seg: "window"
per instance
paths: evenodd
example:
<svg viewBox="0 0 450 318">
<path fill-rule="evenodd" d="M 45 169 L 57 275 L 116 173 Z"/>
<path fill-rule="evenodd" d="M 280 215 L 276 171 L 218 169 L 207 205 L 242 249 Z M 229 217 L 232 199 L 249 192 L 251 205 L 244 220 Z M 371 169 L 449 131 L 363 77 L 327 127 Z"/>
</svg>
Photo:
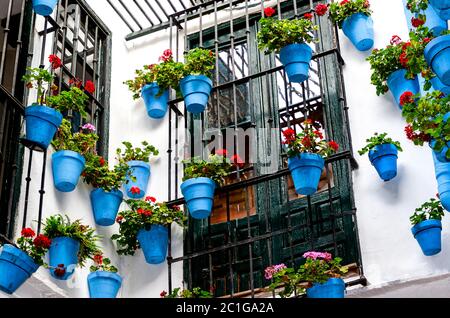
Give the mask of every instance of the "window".
<svg viewBox="0 0 450 318">
<path fill-rule="evenodd" d="M 53 52 L 62 58 L 63 65 L 62 72 L 57 73 L 56 83 L 61 91 L 69 88 L 69 81 L 74 78 L 79 79 L 83 83 L 89 80 L 94 82 L 96 89 L 93 95 L 91 95 L 86 110 L 89 116 L 84 123 L 78 114 L 72 114 L 72 124 L 75 130 L 86 122 L 93 123 L 96 127 L 100 138 L 98 144 L 98 153 L 107 156 L 108 134 L 109 87 L 110 73 L 110 58 L 111 34 L 104 24 L 99 20 L 83 0 L 70 0 L 66 9 L 63 1 L 59 1 L 55 24 L 57 28 L 56 36 L 50 33 L 53 38 Z"/>
<path fill-rule="evenodd" d="M 293 266 L 303 262 L 302 253 L 312 249 L 327 251 L 343 258 L 346 264 L 359 263 L 359 256 L 352 195 L 349 133 L 344 104 L 343 85 L 340 69 L 340 56 L 336 46 L 334 27 L 326 18 L 320 18 L 320 43 L 313 48 L 316 55 L 312 62 L 309 80 L 301 84 L 289 84 L 277 56 L 263 54 L 256 46 L 256 35 L 261 14 L 257 13 L 232 20 L 232 24 L 226 22 L 187 37 L 188 48 L 201 46 L 217 51 L 219 59 L 214 78 L 216 89 L 210 99 L 210 103 L 204 115 L 188 115 L 188 126 L 191 130 L 191 145 L 200 143 L 198 131 L 204 144 L 212 153 L 223 145 L 231 145 L 232 154 L 236 152 L 246 160 L 246 166 L 228 179 L 229 184 L 216 193 L 213 213 L 209 220 L 189 220 L 189 226 L 185 241 L 185 280 L 189 288 L 200 286 L 204 289 L 214 289 L 216 296 L 252 293 L 270 283 L 264 279 L 264 270 L 268 265 L 283 263 Z M 304 197 L 296 195 L 288 172 L 285 152 L 281 144 L 281 130 L 289 126 L 302 129 L 301 124 L 307 117 L 320 122 L 327 138 L 336 140 L 341 146 L 340 155 L 329 159 L 318 192 L 312 196 Z M 310 1 L 284 1 L 281 6 L 283 17 L 299 16 L 310 10 Z M 233 133 L 240 129 L 246 132 L 253 129 L 254 133 L 248 142 L 247 138 L 235 139 Z"/>
</svg>

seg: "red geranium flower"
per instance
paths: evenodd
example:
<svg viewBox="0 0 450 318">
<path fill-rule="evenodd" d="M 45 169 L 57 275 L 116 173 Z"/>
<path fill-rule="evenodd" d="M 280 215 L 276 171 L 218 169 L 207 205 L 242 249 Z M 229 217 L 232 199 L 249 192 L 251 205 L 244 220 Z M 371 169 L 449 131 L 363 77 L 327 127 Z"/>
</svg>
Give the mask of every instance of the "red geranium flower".
<svg viewBox="0 0 450 318">
<path fill-rule="evenodd" d="M 130 190 L 132 194 L 140 194 L 140 188 L 135 186 L 133 188 L 132 186 Z"/>
<path fill-rule="evenodd" d="M 168 49 L 164 51 L 162 56 L 158 59 L 161 61 L 166 62 L 171 60 L 173 56 L 172 50 Z"/>
<path fill-rule="evenodd" d="M 411 18 L 411 20 L 412 26 L 416 28 L 424 24 L 425 22 L 425 21 L 419 18 L 416 18 L 415 17 Z"/>
<path fill-rule="evenodd" d="M 315 130 L 314 133 L 315 136 L 320 139 L 323 139 L 323 135 L 319 130 Z"/>
<path fill-rule="evenodd" d="M 294 141 L 296 137 L 295 130 L 291 128 L 287 128 L 287 129 L 281 132 L 283 133 L 285 140 L 284 144 L 289 144 Z"/>
<path fill-rule="evenodd" d="M 409 91 L 405 91 L 400 97 L 400 105 L 403 106 L 405 104 L 412 103 L 413 101 L 413 93 Z"/>
<path fill-rule="evenodd" d="M 311 119 L 306 119 L 304 122 L 304 124 L 309 125 L 313 125 L 314 123 L 315 122 Z"/>
<path fill-rule="evenodd" d="M 238 154 L 234 154 L 236 155 L 233 155 L 230 159 L 233 164 L 241 169 L 245 166 L 245 162 L 242 160 Z"/>
<path fill-rule="evenodd" d="M 367 0 L 365 1 L 363 6 L 365 7 L 363 8 L 367 8 L 370 7 L 370 2 Z"/>
<path fill-rule="evenodd" d="M 167 295 L 167 292 L 166 291 L 162 291 L 160 294 L 160 297 L 163 298 Z"/>
<path fill-rule="evenodd" d="M 264 9 L 264 13 L 266 17 L 272 17 L 276 12 L 276 10 L 270 7 L 268 7 Z"/>
<path fill-rule="evenodd" d="M 432 39 L 427 37 L 423 39 L 423 43 L 427 44 L 427 42 L 428 44 L 431 40 Z"/>
<path fill-rule="evenodd" d="M 225 149 L 219 149 L 216 151 L 216 155 L 222 156 L 226 156 L 224 157 L 228 156 L 228 151 Z"/>
<path fill-rule="evenodd" d="M 405 130 L 406 135 L 409 140 L 413 140 L 414 138 L 414 131 L 411 125 L 407 125 L 404 130 Z"/>
<path fill-rule="evenodd" d="M 93 94 L 94 93 L 96 88 L 95 89 L 95 85 L 92 81 L 88 80 L 85 84 L 85 87 L 84 85 L 85 90 L 91 94 Z"/>
<path fill-rule="evenodd" d="M 122 222 L 123 218 L 124 217 L 119 215 L 116 219 L 116 222 L 120 224 Z"/>
<path fill-rule="evenodd" d="M 156 203 L 156 198 L 154 197 L 148 196 L 145 198 L 145 201 L 148 201 L 146 202 L 150 201 L 154 203 L 155 201 Z"/>
<path fill-rule="evenodd" d="M 21 236 L 28 238 L 31 238 L 35 236 L 35 231 L 34 233 L 33 229 L 29 228 L 23 228 L 21 232 Z"/>
<path fill-rule="evenodd" d="M 140 208 L 138 210 L 137 208 L 137 213 L 141 215 L 144 214 L 144 209 Z"/>
<path fill-rule="evenodd" d="M 324 16 L 328 9 L 328 6 L 325 4 L 321 4 L 323 3 L 316 5 L 315 11 L 318 16 Z"/>
<path fill-rule="evenodd" d="M 105 159 L 102 157 L 100 157 L 99 162 L 100 166 L 104 166 L 105 164 Z"/>
<path fill-rule="evenodd" d="M 349 0 L 344 0 L 340 2 L 340 4 L 341 6 L 346 4 L 349 3 Z"/>
<path fill-rule="evenodd" d="M 402 66 L 405 67 L 406 67 L 409 60 L 408 59 L 405 52 L 403 52 L 399 57 L 399 61 Z"/>
<path fill-rule="evenodd" d="M 172 207 L 173 210 L 180 211 L 180 207 L 176 205 Z"/>
<path fill-rule="evenodd" d="M 64 276 L 64 275 L 66 272 L 64 264 L 59 264 L 54 270 L 54 272 L 56 276 L 60 277 Z"/>
<path fill-rule="evenodd" d="M 329 142 L 329 144 L 330 148 L 331 148 L 336 152 L 337 152 L 339 148 L 339 144 L 336 142 L 332 140 L 332 141 Z"/>
<path fill-rule="evenodd" d="M 94 259 L 93 259 L 96 264 L 98 265 L 102 265 L 103 261 L 103 256 L 100 254 L 96 254 L 95 256 L 94 254 Z"/>
<path fill-rule="evenodd" d="M 398 35 L 393 35 L 390 41 L 390 44 L 393 45 L 397 45 L 397 44 L 401 43 L 402 40 L 401 39 Z"/>
<path fill-rule="evenodd" d="M 303 17 L 306 19 L 311 20 L 312 20 L 313 16 L 311 13 L 305 13 Z"/>
<path fill-rule="evenodd" d="M 312 143 L 310 137 L 306 136 L 304 137 L 303 138 L 301 142 L 304 147 L 308 147 L 307 148 L 312 146 Z"/>
<path fill-rule="evenodd" d="M 56 70 L 57 69 L 61 67 L 62 65 L 61 59 L 56 55 L 53 54 L 49 56 L 49 61 L 51 64 L 52 69 Z"/>
<path fill-rule="evenodd" d="M 42 234 L 40 234 L 34 239 L 33 244 L 36 246 L 34 247 L 46 249 L 50 248 L 51 242 L 51 240 L 46 236 Z"/>
<path fill-rule="evenodd" d="M 77 88 L 81 88 L 82 83 L 80 79 L 78 78 L 71 78 L 69 81 L 69 85 L 79 87 Z"/>
</svg>

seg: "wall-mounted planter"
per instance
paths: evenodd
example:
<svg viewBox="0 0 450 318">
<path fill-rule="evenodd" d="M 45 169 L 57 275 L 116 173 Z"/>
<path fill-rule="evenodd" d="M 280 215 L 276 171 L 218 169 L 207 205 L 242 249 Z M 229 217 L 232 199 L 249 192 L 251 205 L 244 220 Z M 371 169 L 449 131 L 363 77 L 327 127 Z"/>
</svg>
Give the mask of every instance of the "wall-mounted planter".
<svg viewBox="0 0 450 318">
<path fill-rule="evenodd" d="M 420 88 L 419 83 L 417 76 L 413 79 L 409 79 L 405 78 L 406 70 L 401 69 L 394 72 L 388 77 L 387 82 L 388 87 L 394 98 L 398 106 L 401 108 L 400 102 L 400 98 L 402 94 L 408 91 L 412 92 L 414 95 L 420 92 Z"/>
<path fill-rule="evenodd" d="M 449 20 L 450 18 L 450 0 L 430 0 L 430 3 L 437 12 L 440 17 L 445 20 Z"/>
<path fill-rule="evenodd" d="M 450 145 L 450 141 L 446 143 L 446 145 L 440 150 L 442 151 L 437 151 L 433 149 L 436 143 L 436 140 L 432 139 L 429 143 L 429 145 L 433 150 L 434 153 L 437 160 L 444 163 L 450 162 L 450 158 L 449 160 L 446 155 L 449 150 Z M 444 115 L 443 120 L 445 123 L 450 117 L 450 112 L 449 112 Z"/>
<path fill-rule="evenodd" d="M 309 75 L 310 64 L 312 57 L 313 52 L 310 46 L 304 43 L 297 43 L 288 45 L 280 50 L 280 60 L 283 65 L 287 75 L 290 82 L 301 83 L 308 79 Z"/>
<path fill-rule="evenodd" d="M 43 16 L 47 16 L 51 15 L 53 11 L 57 4 L 58 0 L 33 0 L 33 10 L 38 14 Z"/>
<path fill-rule="evenodd" d="M 166 90 L 160 93 L 160 88 L 156 82 L 154 82 L 143 86 L 141 94 L 145 104 L 147 111 L 149 117 L 156 119 L 160 119 L 164 117 L 167 112 L 168 108 L 169 94 L 169 90 Z"/>
<path fill-rule="evenodd" d="M 89 274 L 87 279 L 90 298 L 116 298 L 117 295 L 122 283 L 122 277 L 116 273 L 109 272 L 103 271 L 97 271 Z"/>
<path fill-rule="evenodd" d="M 78 263 L 78 255 L 80 246 L 80 242 L 71 238 L 67 237 L 58 237 L 53 239 L 49 251 L 49 260 L 50 272 L 53 277 L 60 280 L 67 280 L 73 274 Z"/>
<path fill-rule="evenodd" d="M 209 217 L 211 213 L 213 205 L 214 195 L 216 184 L 212 179 L 201 177 L 197 178 L 193 178 L 185 181 L 181 184 L 181 191 L 185 199 L 190 215 L 195 219 L 204 219 Z"/>
<path fill-rule="evenodd" d="M 342 25 L 342 29 L 344 33 L 349 39 L 356 48 L 360 51 L 366 51 L 372 48 L 374 43 L 374 36 L 373 21 L 371 17 L 366 15 L 362 13 L 355 13 L 344 20 Z"/>
<path fill-rule="evenodd" d="M 381 145 L 378 145 L 369 151 L 369 159 L 371 163 L 375 168 L 381 179 L 385 181 L 388 181 L 396 177 L 397 173 L 397 169 L 398 149 L 392 144 L 385 144 Z"/>
<path fill-rule="evenodd" d="M 14 293 L 39 267 L 28 254 L 10 244 L 5 244 L 0 255 L 0 290 L 9 294 Z"/>
<path fill-rule="evenodd" d="M 144 197 L 147 190 L 149 180 L 151 172 L 151 167 L 149 163 L 142 161 L 129 161 L 127 163 L 130 168 L 131 174 L 126 177 L 127 183 L 124 184 L 125 189 L 128 197 L 135 199 L 139 199 Z M 130 190 L 134 187 L 139 188 L 139 193 L 134 193 Z M 135 177 L 135 181 L 132 180 L 131 176 Z"/>
<path fill-rule="evenodd" d="M 438 187 L 439 198 L 444 208 L 448 211 L 450 211 L 450 162 L 448 163 L 440 162 L 437 158 L 434 152 L 432 152 L 433 156 L 433 159 L 435 167 L 435 171 Z"/>
<path fill-rule="evenodd" d="M 81 174 L 84 169 L 85 165 L 85 158 L 77 152 L 67 150 L 55 152 L 52 156 L 52 169 L 55 188 L 59 191 L 64 192 L 70 192 L 76 188 Z"/>
<path fill-rule="evenodd" d="M 63 118 L 62 114 L 58 111 L 49 107 L 43 106 L 29 106 L 25 108 L 26 135 L 26 139 L 36 144 L 42 148 L 47 149 L 61 123 Z"/>
<path fill-rule="evenodd" d="M 325 163 L 325 161 L 320 155 L 312 153 L 303 153 L 298 156 L 292 158 L 288 158 L 288 165 L 294 184 L 297 193 L 301 195 L 310 195 L 314 194 L 317 190 L 320 179 Z"/>
<path fill-rule="evenodd" d="M 107 192 L 100 188 L 92 190 L 90 195 L 91 203 L 92 208 L 96 224 L 103 226 L 110 226 L 114 224 L 117 216 L 120 205 L 123 199 L 123 193 L 118 190 L 114 190 L 110 192 Z"/>
<path fill-rule="evenodd" d="M 330 278 L 328 281 L 322 284 L 318 283 L 314 283 L 312 287 L 307 289 L 307 297 L 310 298 L 345 298 L 345 284 L 343 280 L 339 278 Z"/>
<path fill-rule="evenodd" d="M 426 19 L 425 26 L 429 28 L 429 29 L 433 34 L 435 36 L 439 36 L 442 32 L 443 31 L 448 29 L 447 20 L 440 17 L 438 13 L 432 6 L 428 6 L 427 10 L 423 13 L 426 15 Z"/>
<path fill-rule="evenodd" d="M 213 85 L 211 79 L 206 76 L 202 75 L 190 75 L 180 80 L 180 87 L 185 103 L 187 110 L 188 111 L 194 114 L 198 114 L 203 112 L 207 105 L 208 101 Z"/>
<path fill-rule="evenodd" d="M 430 80 L 432 84 L 432 86 L 434 90 L 438 90 L 445 94 L 446 96 L 450 94 L 450 86 L 448 86 L 442 83 L 439 78 L 435 76 Z"/>
<path fill-rule="evenodd" d="M 166 258 L 167 251 L 168 245 L 168 231 L 167 227 L 160 225 L 152 225 L 149 230 L 143 229 L 140 230 L 137 235 L 137 238 L 142 249 L 146 262 L 150 264 L 159 264 L 163 262 Z"/>
<path fill-rule="evenodd" d="M 450 35 L 444 35 L 435 38 L 427 44 L 424 50 L 424 55 L 426 60 L 428 64 L 436 75 L 444 85 L 450 86 Z"/>
<path fill-rule="evenodd" d="M 438 254 L 441 250 L 441 238 L 442 224 L 440 220 L 436 220 L 430 219 L 431 220 L 426 220 L 414 226 L 411 230 L 413 235 L 418 242 L 425 256 L 430 256 Z"/>
</svg>

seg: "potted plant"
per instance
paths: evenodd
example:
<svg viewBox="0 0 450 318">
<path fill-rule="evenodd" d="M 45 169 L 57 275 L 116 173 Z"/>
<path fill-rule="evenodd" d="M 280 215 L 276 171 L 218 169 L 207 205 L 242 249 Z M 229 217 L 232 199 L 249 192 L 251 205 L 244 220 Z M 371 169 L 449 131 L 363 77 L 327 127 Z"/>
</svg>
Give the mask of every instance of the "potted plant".
<svg viewBox="0 0 450 318">
<path fill-rule="evenodd" d="M 433 7 L 428 5 L 428 0 L 407 0 L 407 8 L 414 16 L 411 21 L 413 27 L 417 27 L 417 26 L 422 24 L 430 30 L 434 36 L 439 36 L 443 31 L 448 30 L 447 21 L 441 18 L 437 12 Z"/>
<path fill-rule="evenodd" d="M 33 5 L 33 9 L 38 15 L 47 16 L 51 15 L 58 2 L 58 0 L 34 0 L 32 1 Z"/>
<path fill-rule="evenodd" d="M 344 298 L 345 292 L 345 283 L 341 277 L 348 272 L 348 267 L 340 265 L 342 259 L 337 257 L 333 259 L 331 253 L 313 252 L 306 252 L 303 256 L 307 262 L 298 269 L 303 281 L 309 283 L 306 292 L 308 298 Z"/>
<path fill-rule="evenodd" d="M 51 275 L 55 278 L 61 280 L 67 280 L 74 272 L 77 265 L 84 267 L 85 263 L 88 258 L 92 259 L 94 255 L 100 252 L 97 243 L 99 236 L 96 235 L 94 230 L 90 226 L 84 225 L 78 220 L 71 222 L 68 216 L 63 216 L 59 214 L 47 218 L 44 223 L 44 233 L 48 238 L 52 240 L 49 250 L 49 267 Z"/>
<path fill-rule="evenodd" d="M 174 222 L 184 227 L 185 219 L 182 211 L 176 206 L 170 207 L 165 203 L 157 203 L 155 197 L 146 197 L 145 200 L 129 200 L 125 201 L 129 207 L 129 210 L 120 212 L 116 220 L 119 225 L 119 234 L 114 234 L 110 239 L 117 240 L 118 246 L 118 255 L 133 255 L 137 249 L 142 248 L 147 263 L 152 264 L 161 264 L 166 258 L 168 243 L 168 227 Z"/>
<path fill-rule="evenodd" d="M 123 193 L 119 190 L 126 181 L 129 174 L 129 168 L 127 164 L 120 162 L 111 170 L 109 168 L 108 162 L 102 157 L 95 154 L 88 154 L 86 157 L 86 164 L 84 172 L 82 174 L 85 183 L 92 185 L 95 188 L 91 191 L 90 196 L 91 204 L 96 224 L 103 226 L 109 226 L 114 224 L 121 203 L 123 199 Z"/>
<path fill-rule="evenodd" d="M 429 2 L 438 13 L 441 18 L 445 20 L 449 20 L 450 18 L 450 1 L 448 0 L 429 0 Z M 423 0 L 425 1 L 427 0 Z"/>
<path fill-rule="evenodd" d="M 76 133 L 72 133 L 72 126 L 69 120 L 63 119 L 62 123 L 56 135 L 56 138 L 52 141 L 52 145 L 56 151 L 52 156 L 52 167 L 54 183 L 56 189 L 62 192 L 69 192 L 73 191 L 78 183 L 80 176 L 84 169 L 86 161 L 84 156 L 90 151 L 95 148 L 98 136 L 95 132 L 95 126 L 88 124 L 83 125 L 80 131 Z"/>
<path fill-rule="evenodd" d="M 412 140 L 414 144 L 422 146 L 427 141 L 435 153 L 437 159 L 442 162 L 446 162 L 450 161 L 450 153 L 449 149 L 450 143 L 450 136 L 448 133 L 450 130 L 450 123 L 446 122 L 450 115 L 450 97 L 444 95 L 439 91 L 429 92 L 420 98 L 414 98 L 411 92 L 406 92 L 403 96 L 403 109 L 402 113 L 409 125 L 405 129 L 408 139 Z"/>
<path fill-rule="evenodd" d="M 438 191 L 437 196 L 440 200 L 443 207 L 448 211 L 450 211 L 450 163 L 444 162 L 439 161 L 436 157 L 435 153 L 433 153 L 433 158 L 435 169 L 436 180 L 438 185 Z"/>
<path fill-rule="evenodd" d="M 180 89 L 183 96 L 187 111 L 188 111 L 194 114 L 199 114 L 205 110 L 213 85 L 211 78 L 210 80 L 211 72 L 215 66 L 215 58 L 214 53 L 210 50 L 199 48 L 195 48 L 185 53 L 185 60 L 183 72 L 184 76 L 180 82 Z"/>
<path fill-rule="evenodd" d="M 46 105 L 46 98 L 49 90 L 55 90 L 56 88 L 53 84 L 53 76 L 49 70 L 38 68 L 27 68 L 27 73 L 22 78 L 28 89 L 35 88 L 37 91 L 37 95 L 36 102 L 25 108 L 26 136 L 27 140 L 37 145 L 43 149 L 47 149 L 57 129 L 61 124 L 63 117 L 56 104 L 54 109 Z M 55 55 L 50 55 L 49 60 L 51 65 L 50 68 L 56 70 L 62 66 L 61 60 Z"/>
<path fill-rule="evenodd" d="M 136 77 L 132 80 L 128 80 L 124 82 L 133 94 L 133 99 L 143 98 L 149 117 L 157 119 L 163 118 L 167 112 L 169 99 L 169 90 L 171 87 L 176 89 L 183 75 L 184 67 L 183 63 L 177 62 L 174 61 L 172 51 L 166 49 L 160 58 L 160 64 L 145 65 L 142 69 L 136 71 Z"/>
<path fill-rule="evenodd" d="M 258 48 L 268 54 L 274 52 L 280 54 L 280 58 L 289 79 L 289 81 L 299 83 L 303 82 L 308 79 L 309 73 L 310 63 L 312 56 L 312 49 L 308 44 L 314 41 L 313 32 L 318 30 L 318 26 L 313 24 L 311 14 L 306 14 L 303 18 L 290 20 L 286 19 L 277 19 L 273 17 L 275 10 L 269 7 L 264 10 L 265 17 L 260 20 L 260 30 L 257 35 Z"/>
<path fill-rule="evenodd" d="M 40 266 L 44 265 L 43 259 L 52 241 L 46 236 L 41 234 L 36 236 L 35 232 L 30 228 L 24 228 L 21 232 L 21 236 L 17 241 L 17 247 L 9 244 L 4 245 L 0 255 L 0 290 L 9 294 L 14 293 Z"/>
<path fill-rule="evenodd" d="M 90 273 L 87 278 L 90 298 L 116 298 L 118 292 L 121 286 L 122 282 L 122 277 L 117 273 L 118 271 L 116 267 L 112 265 L 109 258 L 104 258 L 102 254 L 99 253 L 94 255 L 93 260 L 95 264 L 90 267 Z"/>
<path fill-rule="evenodd" d="M 367 59 L 370 63 L 372 71 L 371 82 L 376 88 L 377 95 L 381 95 L 390 90 L 398 106 L 401 108 L 400 97 L 404 92 L 409 91 L 416 95 L 420 90 L 418 79 L 415 71 L 411 70 L 410 64 L 414 65 L 415 61 L 421 61 L 421 59 L 408 58 L 408 50 L 411 46 L 410 42 L 403 42 L 398 36 L 394 35 L 391 40 L 390 45 L 383 49 L 374 49 L 371 54 Z M 411 54 L 415 56 L 419 53 L 415 49 Z M 415 70 L 420 69 L 419 72 L 422 70 L 422 66 L 415 66 Z"/>
<path fill-rule="evenodd" d="M 356 48 L 360 51 L 366 51 L 372 48 L 374 43 L 374 37 L 373 22 L 371 15 L 370 4 L 368 0 L 345 0 L 337 2 L 331 2 L 329 10 L 329 15 L 332 21 L 338 25 Z M 319 4 L 315 11 L 320 15 L 324 13 L 322 8 L 323 4 Z"/>
<path fill-rule="evenodd" d="M 426 202 L 420 207 L 416 209 L 414 213 L 410 218 L 411 223 L 413 226 L 411 230 L 413 235 L 418 242 L 425 256 L 430 256 L 438 254 L 441 250 L 441 237 L 442 225 L 441 221 L 444 214 L 444 210 L 439 200 L 433 198 Z"/>
<path fill-rule="evenodd" d="M 297 269 L 289 268 L 282 264 L 270 266 L 265 269 L 265 278 L 273 281 L 269 287 L 273 291 L 278 291 L 278 295 L 283 298 L 291 297 L 294 294 L 306 294 L 308 298 L 344 298 L 345 294 L 345 284 L 341 277 L 348 272 L 348 267 L 340 265 L 342 258 L 332 258 L 332 254 L 325 252 L 315 252 L 311 251 L 303 254 L 306 262 Z"/>
<path fill-rule="evenodd" d="M 225 176 L 227 176 L 232 166 L 229 159 L 224 156 L 218 155 L 210 155 L 207 161 L 197 157 L 182 161 L 185 164 L 183 182 L 180 187 L 190 214 L 195 219 L 204 219 L 210 216 L 212 210 L 214 197 L 214 192 L 217 185 L 219 186 L 223 185 Z"/>
<path fill-rule="evenodd" d="M 357 152 L 361 155 L 364 155 L 365 153 L 369 153 L 369 159 L 371 163 L 375 168 L 380 177 L 385 181 L 388 181 L 394 178 L 397 174 L 397 164 L 398 152 L 402 150 L 400 142 L 391 140 L 393 139 L 387 137 L 387 133 L 380 134 L 376 133 L 371 138 L 366 139 L 367 145 Z"/>
<path fill-rule="evenodd" d="M 294 184 L 297 193 L 303 195 L 313 195 L 317 190 L 320 179 L 325 163 L 325 158 L 338 151 L 339 145 L 334 141 L 326 142 L 320 129 L 320 124 L 309 119 L 303 123 L 303 131 L 297 134 L 291 127 L 283 131 L 284 139 L 284 144 L 287 145 L 288 165 Z"/>
<path fill-rule="evenodd" d="M 161 299 L 162 298 L 213 298 L 213 297 L 212 293 L 201 289 L 202 288 L 196 287 L 192 289 L 193 290 L 177 288 L 173 289 L 172 293 L 167 293 L 166 291 L 162 291 L 160 294 Z"/>
<path fill-rule="evenodd" d="M 154 146 L 150 145 L 146 141 L 142 141 L 142 148 L 136 147 L 135 149 L 130 142 L 123 142 L 125 149 L 122 151 L 119 147 L 116 151 L 118 160 L 123 164 L 128 166 L 130 170 L 125 183 L 126 192 L 129 198 L 139 199 L 144 197 L 147 190 L 149 180 L 151 172 L 150 169 L 149 158 L 151 155 L 155 156 L 159 155 L 159 151 Z"/>
</svg>

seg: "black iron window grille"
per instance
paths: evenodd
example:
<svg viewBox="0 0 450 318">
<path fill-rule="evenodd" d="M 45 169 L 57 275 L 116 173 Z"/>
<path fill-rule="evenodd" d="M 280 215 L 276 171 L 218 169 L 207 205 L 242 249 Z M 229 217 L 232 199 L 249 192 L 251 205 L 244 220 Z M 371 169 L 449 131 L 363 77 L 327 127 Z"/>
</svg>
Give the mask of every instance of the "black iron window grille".
<svg viewBox="0 0 450 318">
<path fill-rule="evenodd" d="M 172 99 L 171 104 L 168 153 L 168 197 L 172 204 L 184 204 L 184 199 L 179 197 L 179 178 L 183 167 L 178 156 L 183 146 L 180 142 L 181 131 L 200 131 L 200 135 L 189 141 L 188 149 L 201 142 L 205 148 L 209 145 L 212 131 L 218 132 L 219 138 L 225 129 L 254 128 L 277 132 L 275 136 L 270 133 L 258 135 L 254 145 L 240 144 L 235 137 L 233 145 L 237 153 L 247 155 L 247 147 L 254 147 L 257 154 L 256 161 L 238 170 L 230 183 L 216 191 L 215 208 L 210 219 L 200 221 L 189 218 L 184 238 L 184 255 L 173 257 L 169 239 L 168 266 L 168 290 L 173 290 L 172 265 L 181 262 L 184 266 L 184 283 L 187 288 L 199 287 L 213 291 L 215 296 L 254 297 L 257 293 L 266 291 L 270 281 L 264 280 L 264 268 L 273 264 L 284 263 L 290 267 L 303 263 L 302 254 L 309 250 L 327 251 L 343 258 L 345 263 L 353 265 L 355 277 L 347 281 L 348 285 L 365 284 L 358 240 L 356 208 L 353 199 L 351 172 L 357 166 L 352 153 L 345 92 L 341 68 L 344 62 L 340 54 L 336 26 L 324 17 L 315 19 L 321 30 L 315 36 L 321 41 L 315 46 L 310 79 L 302 84 L 290 84 L 276 55 L 266 56 L 255 47 L 258 24 L 266 2 L 260 0 L 255 11 L 254 1 L 230 1 L 209 1 L 173 14 L 169 19 L 170 47 L 178 54 L 181 48 L 185 51 L 197 46 L 212 49 L 217 59 L 213 92 L 205 114 L 193 116 L 187 113 L 181 99 Z M 312 196 L 298 197 L 293 190 L 281 138 L 281 129 L 288 127 L 302 129 L 301 124 L 307 117 L 322 122 L 327 138 L 336 140 L 341 146 L 339 153 L 328 158 L 319 192 Z M 295 18 L 311 11 L 316 1 L 274 1 L 279 16 Z M 275 172 L 267 173 L 263 157 L 271 152 L 277 159 Z M 221 9 L 227 9 L 228 17 L 225 21 L 217 19 Z M 204 28 L 203 22 L 207 19 L 215 21 L 212 27 Z M 192 25 L 198 26 L 198 31 L 191 34 L 185 32 Z M 238 5 L 240 14 L 236 14 Z"/>
</svg>

